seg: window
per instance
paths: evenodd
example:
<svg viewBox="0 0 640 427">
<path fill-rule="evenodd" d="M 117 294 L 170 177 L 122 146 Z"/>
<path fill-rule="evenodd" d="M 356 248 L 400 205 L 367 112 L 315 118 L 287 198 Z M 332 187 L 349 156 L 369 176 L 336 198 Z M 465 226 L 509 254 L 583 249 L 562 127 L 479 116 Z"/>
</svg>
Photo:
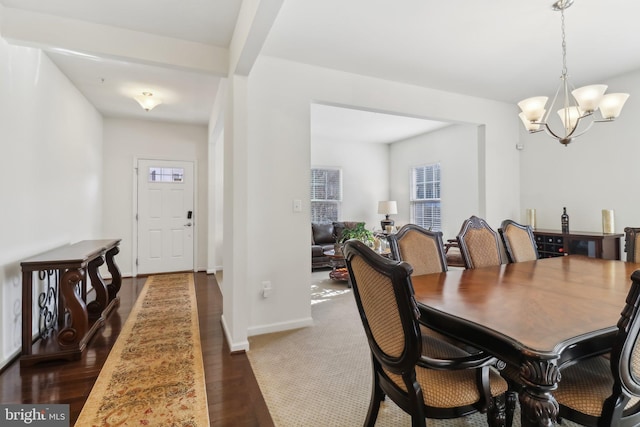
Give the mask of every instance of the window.
<svg viewBox="0 0 640 427">
<path fill-rule="evenodd" d="M 182 183 L 184 179 L 184 168 L 172 168 L 154 167 L 150 167 L 148 173 L 148 182 L 178 182 Z"/>
<path fill-rule="evenodd" d="M 311 218 L 312 222 L 326 222 L 337 221 L 339 217 L 342 197 L 342 189 L 341 170 L 336 168 L 315 168 L 311 170 Z"/>
<path fill-rule="evenodd" d="M 440 163 L 425 165 L 412 168 L 411 179 L 411 221 L 419 226 L 436 231 L 441 231 L 441 198 L 440 189 L 441 185 L 440 176 Z"/>
</svg>

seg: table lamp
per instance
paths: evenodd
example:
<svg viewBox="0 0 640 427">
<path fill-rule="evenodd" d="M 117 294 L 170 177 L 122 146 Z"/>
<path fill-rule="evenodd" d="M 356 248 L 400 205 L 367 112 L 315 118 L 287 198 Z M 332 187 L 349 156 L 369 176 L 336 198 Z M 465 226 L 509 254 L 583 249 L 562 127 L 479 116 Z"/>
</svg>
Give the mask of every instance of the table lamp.
<svg viewBox="0 0 640 427">
<path fill-rule="evenodd" d="M 397 214 L 397 205 L 396 201 L 379 201 L 378 206 L 378 213 L 385 215 L 385 219 L 381 221 L 381 226 L 383 231 L 386 230 L 386 226 L 394 226 L 394 220 L 390 219 L 389 215 L 393 214 Z"/>
</svg>

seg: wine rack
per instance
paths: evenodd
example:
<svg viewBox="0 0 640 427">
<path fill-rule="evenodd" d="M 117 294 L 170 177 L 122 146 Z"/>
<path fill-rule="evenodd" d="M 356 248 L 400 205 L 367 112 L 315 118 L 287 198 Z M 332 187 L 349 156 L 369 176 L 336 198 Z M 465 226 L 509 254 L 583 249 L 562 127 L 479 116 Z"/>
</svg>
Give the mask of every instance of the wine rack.
<svg viewBox="0 0 640 427">
<path fill-rule="evenodd" d="M 540 258 L 547 258 L 551 257 L 564 256 L 566 253 L 564 247 L 564 236 L 542 234 L 534 233 L 537 247 Z"/>
<path fill-rule="evenodd" d="M 620 241 L 624 234 L 609 234 L 593 232 L 576 232 L 562 233 L 561 231 L 549 230 L 534 230 L 534 235 L 540 259 L 545 258 L 569 255 L 583 255 L 595 258 L 599 258 L 616 260 L 620 260 Z"/>
</svg>

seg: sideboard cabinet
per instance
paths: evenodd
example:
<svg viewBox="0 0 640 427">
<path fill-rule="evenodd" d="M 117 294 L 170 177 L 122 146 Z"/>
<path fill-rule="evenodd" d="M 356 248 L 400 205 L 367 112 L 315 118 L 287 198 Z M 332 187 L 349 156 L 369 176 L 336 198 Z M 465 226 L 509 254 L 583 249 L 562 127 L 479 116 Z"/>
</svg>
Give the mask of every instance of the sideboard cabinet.
<svg viewBox="0 0 640 427">
<path fill-rule="evenodd" d="M 544 258 L 574 254 L 577 255 L 585 255 L 590 257 L 615 260 L 620 260 L 621 240 L 624 234 L 608 234 L 596 232 L 576 232 L 562 233 L 562 231 L 537 229 L 533 230 L 540 258 Z"/>
</svg>

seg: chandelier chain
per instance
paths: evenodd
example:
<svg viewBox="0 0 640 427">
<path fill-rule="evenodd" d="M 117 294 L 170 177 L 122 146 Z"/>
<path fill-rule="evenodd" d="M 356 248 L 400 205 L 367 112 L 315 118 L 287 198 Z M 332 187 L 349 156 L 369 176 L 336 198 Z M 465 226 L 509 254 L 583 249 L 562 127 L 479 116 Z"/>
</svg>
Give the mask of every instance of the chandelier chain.
<svg viewBox="0 0 640 427">
<path fill-rule="evenodd" d="M 562 8 L 561 11 L 561 23 L 562 43 L 562 47 L 563 65 L 562 74 L 563 78 L 566 78 L 567 74 L 566 55 L 566 50 L 565 29 L 565 23 L 564 8 Z"/>
</svg>

